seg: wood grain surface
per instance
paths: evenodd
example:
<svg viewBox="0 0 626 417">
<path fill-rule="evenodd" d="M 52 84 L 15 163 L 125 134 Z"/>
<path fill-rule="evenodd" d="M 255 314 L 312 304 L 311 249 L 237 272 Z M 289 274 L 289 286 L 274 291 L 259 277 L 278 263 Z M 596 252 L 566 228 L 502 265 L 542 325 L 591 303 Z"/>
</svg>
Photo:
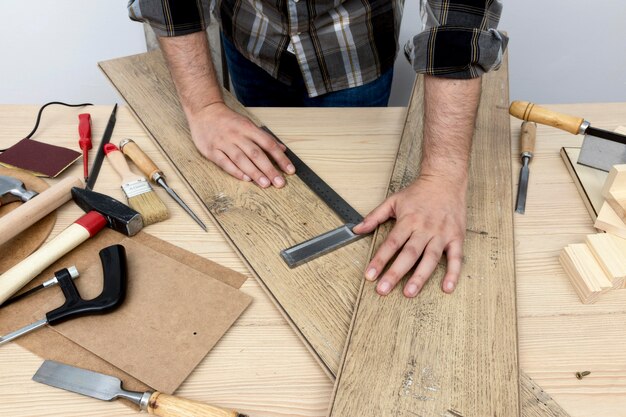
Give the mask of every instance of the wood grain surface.
<svg viewBox="0 0 626 417">
<path fill-rule="evenodd" d="M 195 149 L 171 79 L 163 58 L 159 51 L 103 62 L 101 67 L 154 139 L 208 209 L 217 225 L 228 239 L 283 312 L 330 373 L 337 368 L 347 332 L 354 303 L 371 238 L 363 239 L 294 269 L 289 269 L 280 256 L 281 250 L 338 227 L 343 223 L 296 175 L 288 177 L 286 186 L 282 189 L 271 188 L 264 190 L 253 184 L 234 179 L 213 164 L 206 161 Z M 248 112 L 239 106 L 238 111 Z"/>
<path fill-rule="evenodd" d="M 467 235 L 464 247 L 464 260 L 461 284 L 451 296 L 442 292 L 440 282 L 445 272 L 445 265 L 440 265 L 416 299 L 404 298 L 400 285 L 384 298 L 374 292 L 375 283 L 364 283 L 358 299 L 342 365 L 336 383 L 330 417 L 349 416 L 519 416 L 517 341 L 511 178 L 509 117 L 506 109 L 508 101 L 508 71 L 504 65 L 500 70 L 483 77 L 483 87 L 473 144 L 469 178 Z M 407 118 L 389 188 L 389 193 L 398 192 L 417 177 L 421 153 L 423 102 L 422 82 L 418 78 L 410 102 Z M 388 223 L 379 228 L 374 239 L 374 251 L 383 242 L 393 225 Z"/>
<path fill-rule="evenodd" d="M 520 367 L 573 417 L 626 417 L 626 357 L 616 353 L 616 347 L 626 343 L 626 292 L 613 290 L 593 305 L 583 307 L 558 263 L 558 254 L 566 244 L 583 240 L 587 234 L 595 232 L 590 217 L 559 155 L 560 147 L 580 145 L 581 138 L 553 128 L 538 126 L 535 158 L 532 162 L 526 215 L 514 215 L 515 225 Z M 237 408 L 254 417 L 320 417 L 326 414 L 332 383 L 303 345 L 255 279 L 249 279 L 241 288 L 255 299 L 250 307 L 177 392 L 180 396 L 229 408 Z M 405 116 L 404 108 L 368 109 L 258 109 L 251 110 L 262 120 L 335 189 L 364 214 L 373 209 L 385 195 Z M 15 417 L 132 417 L 138 414 L 120 402 L 102 402 L 33 382 L 31 378 L 41 363 L 41 359 L 12 342 L 0 349 L 0 414 Z M 204 207 L 176 174 L 172 165 L 156 147 L 126 107 L 121 106 L 112 140 L 115 144 L 125 137 L 132 137 L 165 172 L 168 182 L 210 228 L 206 234 L 160 189 L 156 190 L 171 211 L 171 219 L 144 229 L 149 233 L 250 276 L 247 268 L 209 219 Z M 38 140 L 75 148 L 77 115 L 86 110 L 49 107 L 42 122 Z M 0 105 L 0 144 L 9 145 L 29 131 L 40 105 Z M 549 106 L 564 113 L 583 115 L 598 127 L 612 129 L 626 123 L 626 103 L 587 104 Z M 118 178 L 105 162 L 95 190 L 123 199 Z M 112 105 L 91 107 L 94 147 L 98 143 L 111 111 Z M 83 212 L 73 204 L 67 204 L 58 211 L 58 220 L 52 233 L 53 237 Z M 528 417 L 551 416 L 539 404 L 546 397 L 523 397 L 523 413 L 532 412 Z M 512 179 L 515 192 L 519 173 L 519 140 L 514 139 L 511 157 L 514 164 Z M 512 138 L 518 138 L 521 121 L 511 118 Z M 574 372 L 590 369 L 591 374 L 582 380 L 575 379 Z M 81 176 L 82 167 L 79 161 L 69 171 Z M 534 408 L 527 407 L 526 398 Z"/>
</svg>

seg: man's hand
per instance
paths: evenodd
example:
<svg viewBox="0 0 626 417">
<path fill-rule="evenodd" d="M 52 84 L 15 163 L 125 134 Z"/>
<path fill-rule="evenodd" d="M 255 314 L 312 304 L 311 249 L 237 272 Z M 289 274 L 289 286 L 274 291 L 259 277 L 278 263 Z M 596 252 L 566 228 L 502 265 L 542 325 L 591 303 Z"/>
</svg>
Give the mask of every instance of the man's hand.
<svg viewBox="0 0 626 417">
<path fill-rule="evenodd" d="M 444 178 L 422 176 L 405 189 L 391 196 L 365 217 L 364 221 L 353 229 L 355 233 L 368 233 L 390 218 L 396 218 L 395 225 L 372 259 L 365 272 L 366 279 L 372 281 L 380 277 L 376 291 L 381 295 L 387 295 L 406 274 L 410 271 L 421 256 L 421 260 L 404 287 L 403 294 L 408 297 L 415 297 L 436 268 L 444 251 L 447 259 L 447 270 L 442 283 L 443 292 L 452 293 L 458 281 L 461 269 L 466 223 L 466 184 L 451 183 Z M 396 258 L 386 272 L 381 275 L 385 265 L 397 254 Z"/>
<path fill-rule="evenodd" d="M 274 160 L 285 173 L 292 174 L 296 170 L 284 153 L 285 148 L 270 135 L 258 128 L 252 121 L 228 108 L 224 103 L 221 91 L 211 59 L 206 33 L 202 31 L 186 35 L 168 38 L 164 37 L 159 38 L 160 45 L 165 57 L 190 127 L 192 138 L 196 147 L 203 156 L 215 163 L 231 175 L 244 181 L 253 181 L 263 188 L 273 185 L 279 187 L 285 186 L 285 180 L 279 171 L 274 167 L 270 158 Z"/>
<path fill-rule="evenodd" d="M 188 117 L 192 138 L 199 152 L 234 177 L 246 181 L 253 181 L 263 188 L 273 185 L 279 188 L 285 186 L 285 180 L 279 171 L 274 167 L 268 155 L 275 161 L 285 173 L 293 174 L 295 169 L 285 154 L 285 147 L 268 134 L 256 126 L 252 121 L 232 110 L 222 103 L 218 102 L 212 104 L 193 114 Z"/>
<path fill-rule="evenodd" d="M 391 217 L 396 217 L 396 224 L 374 256 L 365 271 L 365 279 L 372 280 L 381 277 L 376 290 L 381 295 L 387 295 L 410 269 L 419 263 L 404 288 L 404 295 L 408 297 L 416 296 L 435 269 L 444 251 L 447 258 L 447 270 L 442 283 L 442 289 L 447 293 L 454 291 L 460 275 L 466 224 L 466 198 L 468 179 L 469 156 L 480 94 L 481 79 L 458 80 L 424 76 L 424 126 L 420 175 L 410 186 L 391 196 L 367 216 L 362 223 L 354 228 L 354 233 L 368 233 Z M 381 273 L 392 258 L 398 255 L 382 277 Z"/>
</svg>

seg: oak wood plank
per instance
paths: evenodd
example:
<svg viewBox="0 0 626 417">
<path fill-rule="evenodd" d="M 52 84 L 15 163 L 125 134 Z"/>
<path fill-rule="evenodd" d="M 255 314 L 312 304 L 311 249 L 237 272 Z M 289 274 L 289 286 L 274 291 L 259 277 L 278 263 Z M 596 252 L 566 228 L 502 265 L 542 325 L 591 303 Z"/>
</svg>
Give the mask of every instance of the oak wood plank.
<svg viewBox="0 0 626 417">
<path fill-rule="evenodd" d="M 518 389 L 518 372 L 511 178 L 511 145 L 508 111 L 508 78 L 506 65 L 499 71 L 483 77 L 483 89 L 472 150 L 468 199 L 468 227 L 463 274 L 474 278 L 464 280 L 452 295 L 445 295 L 439 287 L 446 268 L 441 264 L 416 299 L 405 299 L 399 286 L 387 297 L 379 297 L 374 290 L 375 283 L 366 282 L 362 285 L 331 405 L 330 417 L 351 416 L 518 416 L 520 412 Z M 402 189 L 416 177 L 421 154 L 423 100 L 421 83 L 418 79 L 411 99 L 406 122 L 389 188 L 389 194 Z M 388 223 L 378 228 L 372 250 L 379 246 L 390 231 L 393 224 Z"/>
<path fill-rule="evenodd" d="M 160 51 L 102 62 L 100 66 L 125 99 L 146 129 L 208 209 L 216 225 L 220 228 L 252 272 L 262 283 L 265 289 L 319 359 L 329 373 L 337 369 L 362 273 L 370 237 L 361 240 L 292 270 L 288 268 L 279 255 L 280 250 L 338 227 L 343 222 L 296 176 L 288 177 L 286 186 L 280 190 L 273 188 L 263 190 L 252 184 L 236 180 L 202 157 L 195 149 L 169 73 Z M 227 103 L 238 111 L 247 114 L 260 125 L 260 121 L 227 96 Z"/>
</svg>

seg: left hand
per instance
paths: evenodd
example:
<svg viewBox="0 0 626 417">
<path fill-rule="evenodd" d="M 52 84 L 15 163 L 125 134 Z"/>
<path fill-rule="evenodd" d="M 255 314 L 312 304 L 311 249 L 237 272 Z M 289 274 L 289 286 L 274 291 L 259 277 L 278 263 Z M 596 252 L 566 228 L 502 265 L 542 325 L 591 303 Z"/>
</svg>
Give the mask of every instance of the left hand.
<svg viewBox="0 0 626 417">
<path fill-rule="evenodd" d="M 463 245 L 466 227 L 466 203 L 467 181 L 453 181 L 449 178 L 434 176 L 420 176 L 411 185 L 387 198 L 383 203 L 366 216 L 362 223 L 354 227 L 353 231 L 359 234 L 371 232 L 380 224 L 392 217 L 396 219 L 395 225 L 375 254 L 365 271 L 366 279 L 373 281 L 380 277 L 376 290 L 381 295 L 387 295 L 417 262 L 422 257 L 413 273 L 404 287 L 403 293 L 407 297 L 416 297 L 437 266 L 440 259 L 445 251 L 447 262 L 446 273 L 442 282 L 442 290 L 448 294 L 454 291 L 460 275 L 463 257 Z M 397 254 L 396 258 L 384 274 L 380 276 L 386 265 Z"/>
</svg>

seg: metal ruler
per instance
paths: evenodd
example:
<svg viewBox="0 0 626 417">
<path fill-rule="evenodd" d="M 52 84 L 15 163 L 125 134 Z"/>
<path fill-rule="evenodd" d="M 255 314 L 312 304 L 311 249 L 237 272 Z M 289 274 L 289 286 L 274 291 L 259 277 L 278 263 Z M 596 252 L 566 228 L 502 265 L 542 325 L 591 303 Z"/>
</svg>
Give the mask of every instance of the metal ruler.
<svg viewBox="0 0 626 417">
<path fill-rule="evenodd" d="M 362 221 L 363 217 L 294 153 L 287 147 L 285 153 L 296 169 L 296 175 L 330 208 L 346 223 L 342 226 L 281 251 L 281 256 L 291 269 L 355 241 L 365 236 L 353 233 L 352 228 Z M 281 143 L 280 139 L 264 125 L 262 129 L 269 133 Z"/>
</svg>

